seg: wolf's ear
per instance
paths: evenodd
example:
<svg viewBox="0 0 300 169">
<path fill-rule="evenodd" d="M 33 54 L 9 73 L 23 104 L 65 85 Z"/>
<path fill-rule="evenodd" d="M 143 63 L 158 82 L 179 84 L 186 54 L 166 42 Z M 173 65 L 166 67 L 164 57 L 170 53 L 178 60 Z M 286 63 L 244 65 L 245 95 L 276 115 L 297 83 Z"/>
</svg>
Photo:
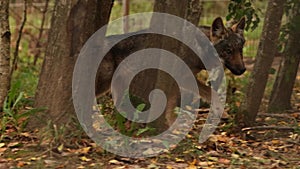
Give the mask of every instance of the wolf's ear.
<svg viewBox="0 0 300 169">
<path fill-rule="evenodd" d="M 215 19 L 212 24 L 211 31 L 211 35 L 214 37 L 221 37 L 225 32 L 225 27 L 221 18 L 219 17 Z"/>
<path fill-rule="evenodd" d="M 243 35 L 244 30 L 245 26 L 245 17 L 243 17 L 238 23 L 233 25 L 232 28 L 232 29 L 235 33 L 239 33 L 239 34 Z"/>
</svg>

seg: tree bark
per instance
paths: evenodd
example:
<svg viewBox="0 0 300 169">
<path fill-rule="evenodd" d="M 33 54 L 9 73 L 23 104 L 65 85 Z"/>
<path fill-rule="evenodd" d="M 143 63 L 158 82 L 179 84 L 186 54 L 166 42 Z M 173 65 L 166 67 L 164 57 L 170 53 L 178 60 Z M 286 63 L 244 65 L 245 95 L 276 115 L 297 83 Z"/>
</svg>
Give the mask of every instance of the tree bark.
<svg viewBox="0 0 300 169">
<path fill-rule="evenodd" d="M 10 84 L 10 39 L 11 35 L 9 25 L 9 0 L 4 0 L 0 1 L 0 111 L 2 111 L 3 107 L 2 107 L 6 97 L 7 97 L 8 92 Z"/>
<path fill-rule="evenodd" d="M 283 11 L 286 0 L 269 0 L 264 22 L 263 31 L 260 41 L 255 63 L 253 71 L 250 78 L 245 97 L 244 101 L 236 117 L 237 123 L 241 127 L 254 125 L 255 119 L 257 115 L 264 92 L 266 85 L 270 68 L 275 54 L 276 54 L 277 45 Z"/>
<path fill-rule="evenodd" d="M 288 40 L 285 49 L 284 53 L 284 57 L 276 78 L 271 94 L 270 101 L 268 109 L 269 112 L 276 112 L 286 110 L 292 108 L 291 103 L 291 97 L 295 81 L 297 74 L 298 67 L 300 59 L 300 40 L 299 42 L 300 36 L 300 2 L 295 2 L 292 10 L 292 14 L 289 19 L 290 27 L 289 25 L 290 32 L 289 30 Z"/>
<path fill-rule="evenodd" d="M 46 50 L 45 58 L 43 64 L 37 89 L 35 107 L 46 107 L 47 111 L 31 118 L 28 127 L 33 128 L 42 127 L 46 125 L 49 120 L 58 125 L 67 124 L 70 120 L 75 115 L 72 100 L 72 77 L 74 65 L 81 48 L 92 34 L 108 22 L 112 5 L 112 0 L 85 0 L 87 1 L 76 0 L 64 1 L 56 0 L 52 19 L 51 28 L 49 33 L 48 46 Z"/>
<path fill-rule="evenodd" d="M 161 12 L 171 14 L 182 18 L 187 20 L 191 22 L 197 26 L 199 22 L 201 13 L 201 4 L 200 0 L 189 0 L 185 1 L 179 0 L 167 0 L 163 1 L 159 0 L 156 0 L 154 6 L 154 12 Z M 167 74 L 161 71 L 157 71 L 157 76 L 156 87 L 164 91 L 168 99 L 166 107 L 166 112 L 155 121 L 154 124 L 157 127 L 163 124 L 168 124 L 165 126 L 170 126 L 176 118 L 176 114 L 172 111 L 177 105 L 178 98 L 179 92 L 179 88 L 173 78 Z M 155 40 L 156 43 L 159 42 L 162 49 L 165 49 L 172 52 L 182 59 L 185 57 L 194 57 L 190 50 L 185 47 L 179 42 L 172 39 L 164 38 L 159 40 L 159 39 Z M 151 24 L 156 24 L 155 20 L 151 20 Z M 177 27 L 178 31 L 184 30 L 183 28 Z M 166 24 L 170 24 L 171 21 L 165 21 Z M 161 25 L 163 29 L 166 25 Z M 175 96 L 174 93 L 178 93 Z M 180 6 L 182 8 L 177 8 Z"/>
</svg>

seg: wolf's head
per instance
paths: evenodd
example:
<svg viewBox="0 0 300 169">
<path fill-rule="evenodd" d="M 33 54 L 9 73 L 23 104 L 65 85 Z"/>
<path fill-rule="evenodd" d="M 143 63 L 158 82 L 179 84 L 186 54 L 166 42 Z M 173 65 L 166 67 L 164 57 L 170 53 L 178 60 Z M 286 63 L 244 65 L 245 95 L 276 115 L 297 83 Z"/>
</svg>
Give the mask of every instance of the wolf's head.
<svg viewBox="0 0 300 169">
<path fill-rule="evenodd" d="M 232 73 L 236 75 L 240 75 L 244 73 L 246 69 L 243 60 L 243 48 L 245 41 L 243 34 L 245 25 L 245 18 L 243 18 L 237 23 L 231 27 L 227 28 L 226 29 L 224 25 L 222 19 L 219 17 L 213 21 L 210 32 L 210 38 L 220 57 L 224 64 Z"/>
</svg>

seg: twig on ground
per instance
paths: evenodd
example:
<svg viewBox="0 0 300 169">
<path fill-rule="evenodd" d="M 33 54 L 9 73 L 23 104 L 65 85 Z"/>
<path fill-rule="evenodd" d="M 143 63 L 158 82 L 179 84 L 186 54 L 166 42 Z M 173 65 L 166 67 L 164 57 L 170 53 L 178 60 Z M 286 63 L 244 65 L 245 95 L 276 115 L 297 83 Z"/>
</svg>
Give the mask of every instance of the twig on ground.
<svg viewBox="0 0 300 169">
<path fill-rule="evenodd" d="M 285 114 L 279 114 L 265 113 L 261 113 L 257 115 L 260 116 L 272 117 L 287 118 L 294 118 L 290 116 Z"/>
<path fill-rule="evenodd" d="M 243 132 L 247 131 L 258 130 L 256 131 L 269 130 L 278 130 L 280 131 L 285 130 L 292 131 L 296 130 L 296 128 L 290 127 L 273 126 L 254 126 L 256 127 L 251 127 L 243 128 L 242 130 Z"/>
</svg>

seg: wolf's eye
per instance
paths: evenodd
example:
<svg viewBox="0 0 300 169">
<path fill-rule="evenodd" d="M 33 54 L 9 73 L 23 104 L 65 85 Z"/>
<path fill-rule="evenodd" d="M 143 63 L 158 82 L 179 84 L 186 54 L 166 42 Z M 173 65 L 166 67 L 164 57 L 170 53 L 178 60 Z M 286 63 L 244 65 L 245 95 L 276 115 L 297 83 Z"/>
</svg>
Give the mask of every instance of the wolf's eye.
<svg viewBox="0 0 300 169">
<path fill-rule="evenodd" d="M 226 52 L 229 56 L 230 55 L 232 54 L 232 50 L 231 49 L 227 49 Z"/>
</svg>

